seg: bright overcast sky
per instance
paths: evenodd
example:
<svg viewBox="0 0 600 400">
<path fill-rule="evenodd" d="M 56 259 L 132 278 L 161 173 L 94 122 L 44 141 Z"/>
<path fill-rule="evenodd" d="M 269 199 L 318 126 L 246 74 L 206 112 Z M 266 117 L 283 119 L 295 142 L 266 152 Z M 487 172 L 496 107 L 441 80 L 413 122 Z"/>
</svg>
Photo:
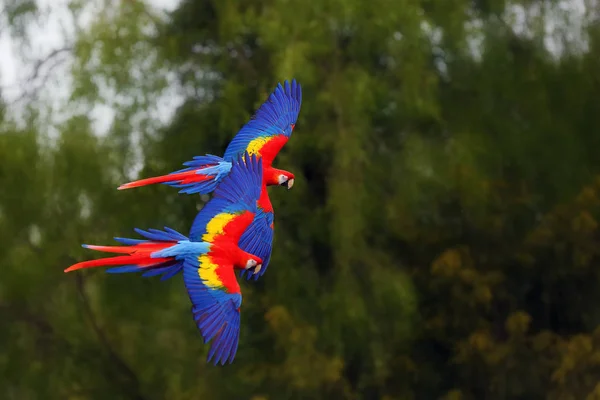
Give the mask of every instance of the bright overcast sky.
<svg viewBox="0 0 600 400">
<path fill-rule="evenodd" d="M 29 30 L 32 46 L 33 60 L 42 58 L 51 52 L 64 46 L 66 37 L 72 37 L 74 33 L 71 19 L 66 7 L 70 0 L 37 0 L 39 10 L 49 11 L 39 26 L 35 25 Z M 32 75 L 32 62 L 22 61 L 18 55 L 18 44 L 12 40 L 5 30 L 0 29 L 0 86 L 4 98 L 10 103 L 19 97 L 22 93 L 22 88 L 26 87 L 28 78 Z M 57 99 L 68 95 L 68 80 L 61 77 L 68 76 L 66 68 L 69 63 L 63 63 L 51 71 L 52 78 L 47 84 L 45 88 L 48 95 Z M 110 109 L 100 107 L 93 112 L 98 131 L 105 131 L 109 124 L 112 116 Z M 173 10 L 178 4 L 179 0 L 147 0 L 147 2 L 158 8 L 165 10 Z M 161 117 L 168 118 L 173 110 L 166 106 L 162 113 Z M 83 16 L 84 20 L 92 19 L 92 11 Z M 0 10 L 4 1 L 0 0 Z M 40 75 L 44 74 L 44 70 L 40 70 Z"/>
<path fill-rule="evenodd" d="M 52 12 L 46 23 L 42 26 L 32 30 L 31 33 L 34 49 L 39 50 L 40 55 L 48 53 L 57 48 L 60 48 L 64 42 L 64 35 L 61 30 L 66 30 L 71 32 L 70 19 L 66 10 L 68 0 L 37 0 L 40 9 L 50 8 Z M 14 92 L 18 90 L 19 75 L 18 71 L 23 70 L 22 66 L 16 56 L 14 45 L 11 41 L 8 35 L 0 30 L 0 77 L 0 87 L 9 88 L 4 94 L 11 97 L 15 95 Z M 179 0 L 145 0 L 150 4 L 158 8 L 166 10 L 173 10 L 178 4 Z M 0 0 L 0 6 L 4 2 Z"/>
<path fill-rule="evenodd" d="M 54 50 L 63 47 L 65 35 L 72 36 L 73 32 L 72 22 L 66 9 L 69 0 L 37 0 L 41 10 L 50 9 L 47 20 L 40 27 L 36 27 L 30 31 L 35 58 L 40 59 Z M 21 90 L 31 73 L 32 63 L 20 61 L 15 50 L 16 45 L 7 34 L 0 29 L 0 86 L 2 90 L 2 94 L 9 102 L 19 97 Z M 60 67 L 52 70 L 53 79 L 45 87 L 48 96 L 51 96 L 51 101 L 68 95 L 68 79 L 62 78 L 69 76 L 63 64 L 62 71 Z M 575 28 L 582 20 L 585 11 L 584 0 L 567 0 L 559 2 L 556 10 L 567 14 L 569 19 Z M 92 117 L 96 120 L 98 133 L 106 131 L 112 119 L 111 109 L 100 107 L 94 110 Z M 516 32 L 524 33 L 524 28 L 525 13 L 522 7 L 512 6 L 506 17 L 511 20 Z M 166 101 L 160 101 L 160 116 L 163 120 L 168 119 L 178 102 L 174 100 L 175 87 Z M 151 4 L 164 10 L 173 10 L 178 4 L 179 0 L 146 0 Z M 560 18 L 564 18 L 564 14 L 547 20 L 546 29 L 549 35 L 554 29 L 554 21 Z M 549 39 L 546 44 L 554 52 L 561 50 Z M 87 18 L 91 19 L 93 12 L 89 12 Z M 580 32 L 574 32 L 574 36 L 580 36 Z M 4 2 L 0 0 L 0 6 Z"/>
</svg>

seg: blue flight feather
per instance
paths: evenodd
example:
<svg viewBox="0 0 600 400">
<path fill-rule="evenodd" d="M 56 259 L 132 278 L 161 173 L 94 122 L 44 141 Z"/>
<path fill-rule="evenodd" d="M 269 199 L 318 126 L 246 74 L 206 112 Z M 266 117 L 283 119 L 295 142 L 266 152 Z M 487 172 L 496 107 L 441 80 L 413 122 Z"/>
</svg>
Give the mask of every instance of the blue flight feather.
<svg viewBox="0 0 600 400">
<path fill-rule="evenodd" d="M 251 224 L 242 235 L 239 242 L 239 246 L 242 250 L 260 257 L 263 261 L 261 270 L 255 274 L 254 267 L 247 270 L 241 271 L 240 276 L 245 277 L 249 281 L 252 277 L 255 281 L 264 274 L 269 264 L 272 251 L 272 244 L 274 233 L 271 227 L 274 217 L 273 213 L 269 213 L 259 210 Z"/>
<path fill-rule="evenodd" d="M 148 242 L 148 240 L 138 239 L 122 238 L 118 237 L 114 237 L 114 240 L 121 243 L 125 245 L 134 245 L 146 242 Z"/>
<path fill-rule="evenodd" d="M 213 361 L 214 365 L 219 364 L 223 365 L 227 362 L 231 363 L 236 353 L 239 341 L 240 317 L 239 309 L 242 301 L 241 293 L 228 293 L 224 291 L 207 287 L 202 281 L 198 272 L 199 267 L 197 258 L 188 257 L 184 263 L 183 275 L 186 288 L 192 304 L 192 313 L 205 344 L 212 340 L 210 349 L 207 358 L 207 362 Z"/>
<path fill-rule="evenodd" d="M 188 161 L 183 164 L 189 167 L 170 174 L 172 174 L 194 170 L 196 170 L 196 174 L 208 175 L 214 178 L 200 182 L 184 184 L 177 183 L 177 181 L 173 182 L 167 182 L 166 184 L 173 187 L 182 189 L 178 193 L 189 194 L 193 194 L 197 193 L 202 194 L 207 194 L 213 191 L 221 180 L 230 172 L 233 163 L 226 161 L 220 157 L 212 155 L 206 156 L 198 156 L 194 157 L 194 161 Z"/>
<path fill-rule="evenodd" d="M 240 202 L 251 211 L 256 210 L 256 203 L 260 196 L 262 185 L 262 159 L 254 155 L 251 156 L 246 152 L 238 158 L 229 175 L 217 188 L 214 193 L 214 197 L 218 198 L 222 198 L 232 203 Z"/>
<path fill-rule="evenodd" d="M 150 229 L 148 232 L 138 228 L 134 228 L 134 232 L 135 231 L 142 236 L 152 241 L 174 241 L 172 240 L 178 241 L 182 235 L 178 233 L 175 235 L 166 231 L 162 231 L 154 229 Z M 187 238 L 184 239 L 187 240 Z"/>
<path fill-rule="evenodd" d="M 207 359 L 208 363 L 212 360 L 215 365 L 219 364 L 231 363 L 236 355 L 239 340 L 241 293 L 229 293 L 223 288 L 210 288 L 203 283 L 199 275 L 200 262 L 197 257 L 186 257 L 183 266 L 184 281 L 192 304 L 192 313 L 205 342 L 212 342 Z M 192 241 L 199 241 L 206 232 L 206 227 L 209 221 L 216 215 L 223 212 L 235 213 L 247 210 L 256 214 L 259 213 L 257 202 L 260 196 L 262 181 L 262 159 L 255 155 L 251 156 L 246 152 L 233 161 L 231 171 L 218 185 L 211 200 L 200 211 L 196 217 L 190 231 L 190 237 Z M 235 274 L 233 268 L 224 270 L 232 274 L 230 280 L 235 281 Z"/>
<path fill-rule="evenodd" d="M 262 159 L 255 156 L 249 156 L 247 152 L 243 154 L 232 164 L 232 168 L 230 172 L 220 183 L 217 187 L 211 200 L 202 208 L 193 221 L 189 236 L 191 241 L 200 241 L 202 237 L 206 232 L 206 227 L 208 223 L 215 215 L 225 212 L 236 213 L 246 211 L 257 213 L 257 202 L 260 196 L 262 180 Z"/>
<path fill-rule="evenodd" d="M 292 124 L 296 123 L 300 110 L 302 99 L 302 94 L 301 85 L 294 80 L 290 83 L 286 80 L 283 86 L 279 83 L 267 100 L 263 103 L 252 117 L 249 122 L 244 125 L 230 143 L 227 148 L 224 155 L 224 159 L 228 161 L 246 151 L 251 141 L 260 137 L 265 137 L 282 134 L 289 138 L 292 133 Z"/>
</svg>

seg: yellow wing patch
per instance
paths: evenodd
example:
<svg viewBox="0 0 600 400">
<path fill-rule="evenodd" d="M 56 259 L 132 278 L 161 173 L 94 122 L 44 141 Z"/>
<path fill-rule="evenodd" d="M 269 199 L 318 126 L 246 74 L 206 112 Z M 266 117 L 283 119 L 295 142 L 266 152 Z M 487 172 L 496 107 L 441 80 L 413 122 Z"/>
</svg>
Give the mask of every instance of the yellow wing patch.
<svg viewBox="0 0 600 400">
<path fill-rule="evenodd" d="M 209 256 L 205 254 L 198 257 L 199 264 L 198 273 L 201 280 L 206 286 L 212 289 L 217 289 L 223 287 L 223 284 L 219 278 L 216 272 L 218 265 L 214 264 Z"/>
<path fill-rule="evenodd" d="M 212 243 L 215 237 L 224 233 L 224 227 L 236 217 L 236 215 L 231 213 L 219 213 L 212 218 L 208 223 L 206 227 L 206 233 L 202 236 L 202 240 L 207 242 Z"/>
<path fill-rule="evenodd" d="M 260 137 L 253 139 L 248 145 L 246 149 L 250 156 L 251 155 L 258 154 L 261 149 L 262 149 L 264 145 L 272 139 L 272 137 Z"/>
</svg>

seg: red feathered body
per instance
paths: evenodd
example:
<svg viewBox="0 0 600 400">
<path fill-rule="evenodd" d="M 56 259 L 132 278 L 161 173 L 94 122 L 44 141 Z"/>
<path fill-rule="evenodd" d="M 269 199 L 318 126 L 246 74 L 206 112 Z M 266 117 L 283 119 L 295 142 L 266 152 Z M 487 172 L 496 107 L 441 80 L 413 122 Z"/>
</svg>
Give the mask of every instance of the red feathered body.
<svg viewBox="0 0 600 400">
<path fill-rule="evenodd" d="M 247 147 L 260 155 L 263 163 L 263 181 L 261 189 L 261 195 L 258 202 L 259 207 L 266 212 L 273 212 L 273 208 L 266 188 L 269 185 L 277 185 L 279 175 L 287 172 L 285 171 L 272 168 L 272 163 L 279 152 L 287 142 L 289 138 L 282 134 L 272 136 L 258 139 L 255 141 L 263 140 L 261 147 L 253 147 L 253 142 Z"/>
<path fill-rule="evenodd" d="M 243 233 L 252 222 L 255 214 L 249 211 L 245 211 L 241 213 L 232 213 L 224 212 L 216 215 L 206 224 L 206 232 L 202 236 L 202 240 L 211 243 L 210 251 L 206 254 L 200 256 L 200 273 L 206 281 L 208 286 L 214 285 L 214 287 L 221 286 L 227 289 L 228 293 L 240 293 L 240 288 L 232 268 L 245 269 L 248 260 L 253 259 L 259 263 L 263 262 L 260 258 L 243 251 L 238 246 L 239 239 Z"/>
<path fill-rule="evenodd" d="M 265 140 L 263 145 L 258 149 L 257 153 L 262 157 L 263 163 L 263 169 L 270 168 L 274 160 L 280 151 L 287 142 L 289 138 L 282 134 L 276 135 L 264 138 Z"/>
<path fill-rule="evenodd" d="M 257 203 L 260 208 L 265 212 L 271 213 L 275 211 L 274 210 L 267 191 L 267 187 L 265 182 L 263 181 L 260 198 L 259 199 Z"/>
</svg>

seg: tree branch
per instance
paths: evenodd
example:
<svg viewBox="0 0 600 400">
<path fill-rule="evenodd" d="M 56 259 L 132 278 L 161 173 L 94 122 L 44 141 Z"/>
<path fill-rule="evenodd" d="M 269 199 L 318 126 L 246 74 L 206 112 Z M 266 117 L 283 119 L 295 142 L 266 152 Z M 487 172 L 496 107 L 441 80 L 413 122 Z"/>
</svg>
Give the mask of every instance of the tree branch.
<svg viewBox="0 0 600 400">
<path fill-rule="evenodd" d="M 97 361 L 102 359 L 102 350 L 93 349 L 93 354 L 83 355 L 77 350 L 68 339 L 63 337 L 57 333 L 49 322 L 41 316 L 33 313 L 19 305 L 13 304 L 0 303 L 0 316 L 2 321 L 11 324 L 17 322 L 21 322 L 26 324 L 30 327 L 32 332 L 36 332 L 39 346 L 36 350 L 36 354 L 44 353 L 53 348 L 56 354 L 69 354 L 75 358 L 76 362 L 84 362 L 89 363 L 90 358 Z M 123 383 L 124 391 L 130 395 L 132 399 L 141 400 L 145 400 L 136 387 L 132 389 L 128 383 Z M 82 390 L 81 393 L 85 393 L 88 391 Z M 110 371 L 114 376 L 114 371 Z"/>
<path fill-rule="evenodd" d="M 103 331 L 100 327 L 90 305 L 89 300 L 85 292 L 82 274 L 76 274 L 76 284 L 84 309 L 84 311 L 90 321 L 93 330 L 104 347 L 107 352 L 110 359 L 118 368 L 122 373 L 130 381 L 124 384 L 131 392 L 132 398 L 138 400 L 144 400 L 144 398 L 140 392 L 139 380 L 136 374 L 116 352 L 111 345 Z M 121 374 L 117 374 L 117 376 L 121 376 Z"/>
<path fill-rule="evenodd" d="M 69 52 L 73 50 L 73 46 L 65 46 L 53 50 L 43 58 L 38 60 L 34 63 L 32 72 L 25 82 L 17 83 L 7 87 L 0 88 L 0 92 L 7 89 L 24 87 L 31 85 L 32 87 L 23 90 L 22 93 L 11 103 L 18 103 L 27 98 L 29 98 L 36 94 L 47 82 L 51 75 L 52 70 L 57 67 L 61 63 L 65 61 L 60 59 L 52 64 L 49 64 L 62 54 Z M 44 66 L 49 65 L 45 74 L 41 77 L 41 72 Z M 33 83 L 40 78 L 42 80 L 37 84 Z"/>
</svg>

